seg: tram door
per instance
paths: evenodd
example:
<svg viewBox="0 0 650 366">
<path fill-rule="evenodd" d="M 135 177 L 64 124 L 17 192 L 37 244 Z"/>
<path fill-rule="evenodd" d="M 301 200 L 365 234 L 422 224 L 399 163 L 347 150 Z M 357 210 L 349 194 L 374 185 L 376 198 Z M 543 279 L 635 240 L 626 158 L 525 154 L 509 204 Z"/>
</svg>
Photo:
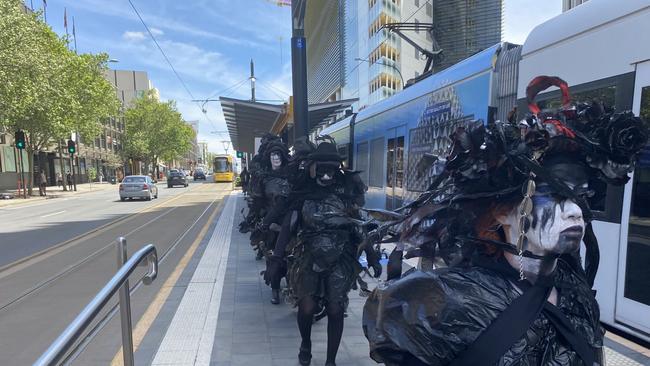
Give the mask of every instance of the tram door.
<svg viewBox="0 0 650 366">
<path fill-rule="evenodd" d="M 390 210 L 400 207 L 403 201 L 404 171 L 404 149 L 406 126 L 401 126 L 387 130 L 386 167 L 386 184 L 385 188 L 386 198 L 386 208 Z"/>
<path fill-rule="evenodd" d="M 647 145 L 639 156 L 631 181 L 626 185 L 623 209 L 616 308 L 616 319 L 621 322 L 650 335 L 650 164 L 650 145 Z M 650 122 L 650 61 L 637 64 L 633 108 L 633 112 Z"/>
</svg>

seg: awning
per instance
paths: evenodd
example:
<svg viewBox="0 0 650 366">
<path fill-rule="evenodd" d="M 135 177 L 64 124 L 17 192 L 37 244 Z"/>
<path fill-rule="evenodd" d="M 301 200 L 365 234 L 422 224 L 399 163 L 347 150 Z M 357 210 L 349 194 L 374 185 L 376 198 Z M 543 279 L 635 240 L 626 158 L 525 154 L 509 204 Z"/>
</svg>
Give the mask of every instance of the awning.
<svg viewBox="0 0 650 366">
<path fill-rule="evenodd" d="M 341 113 L 347 109 L 359 99 L 356 98 L 354 99 L 348 99 L 309 105 L 310 133 L 320 127 L 324 127 L 335 121 L 336 117 Z"/>
<path fill-rule="evenodd" d="M 224 97 L 220 97 L 220 101 L 232 143 L 236 150 L 255 154 L 255 137 L 261 137 L 268 132 L 279 134 L 289 126 L 293 126 L 292 97 L 289 103 L 276 105 Z M 310 132 L 333 121 L 339 113 L 350 107 L 357 99 L 349 99 L 322 103 L 309 105 Z"/>
<path fill-rule="evenodd" d="M 276 105 L 224 97 L 220 97 L 221 105 L 226 122 L 231 141 L 235 150 L 255 154 L 255 137 L 260 137 L 271 130 L 274 123 L 283 115 L 287 104 Z"/>
</svg>

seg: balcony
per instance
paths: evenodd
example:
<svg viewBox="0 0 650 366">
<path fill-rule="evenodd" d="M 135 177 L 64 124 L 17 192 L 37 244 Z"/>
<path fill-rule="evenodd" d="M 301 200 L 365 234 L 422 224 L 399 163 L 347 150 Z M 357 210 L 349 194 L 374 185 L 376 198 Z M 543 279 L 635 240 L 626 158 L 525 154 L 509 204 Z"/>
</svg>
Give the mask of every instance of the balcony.
<svg viewBox="0 0 650 366">
<path fill-rule="evenodd" d="M 383 45 L 399 50 L 401 45 L 401 38 L 395 34 L 383 28 L 382 30 L 372 35 L 369 40 L 368 45 L 368 49 L 373 50 Z"/>
<path fill-rule="evenodd" d="M 394 61 L 385 57 L 381 57 L 378 61 L 372 64 L 369 69 L 369 79 L 372 80 L 381 75 L 389 75 L 394 78 L 399 80 L 400 85 L 402 77 L 399 71 L 399 65 Z"/>
<path fill-rule="evenodd" d="M 373 92 L 369 94 L 368 101 L 369 99 L 369 104 L 373 104 L 376 103 L 393 95 L 398 91 L 396 90 L 386 86 L 382 86 Z"/>
<path fill-rule="evenodd" d="M 401 19 L 401 10 L 399 6 L 390 0 L 377 0 L 375 4 L 370 8 L 369 13 L 369 19 L 377 19 L 382 13 L 394 19 Z"/>
</svg>

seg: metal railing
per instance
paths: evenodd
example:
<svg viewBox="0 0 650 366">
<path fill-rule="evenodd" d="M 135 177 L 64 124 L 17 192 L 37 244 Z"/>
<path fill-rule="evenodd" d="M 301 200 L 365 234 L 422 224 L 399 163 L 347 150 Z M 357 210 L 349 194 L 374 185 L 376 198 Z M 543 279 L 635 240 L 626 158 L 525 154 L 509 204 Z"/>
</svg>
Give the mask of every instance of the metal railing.
<svg viewBox="0 0 650 366">
<path fill-rule="evenodd" d="M 86 329 L 100 312 L 108 303 L 111 297 L 119 290 L 119 304 L 120 310 L 124 365 L 133 366 L 133 353 L 130 296 L 128 278 L 140 263 L 149 264 L 149 270 L 142 280 L 145 285 L 149 285 L 157 277 L 158 269 L 158 258 L 155 246 L 149 244 L 136 252 L 127 260 L 126 239 L 121 236 L 118 240 L 117 253 L 118 271 L 87 305 L 40 357 L 34 364 L 36 366 L 57 365 L 71 348 Z"/>
</svg>

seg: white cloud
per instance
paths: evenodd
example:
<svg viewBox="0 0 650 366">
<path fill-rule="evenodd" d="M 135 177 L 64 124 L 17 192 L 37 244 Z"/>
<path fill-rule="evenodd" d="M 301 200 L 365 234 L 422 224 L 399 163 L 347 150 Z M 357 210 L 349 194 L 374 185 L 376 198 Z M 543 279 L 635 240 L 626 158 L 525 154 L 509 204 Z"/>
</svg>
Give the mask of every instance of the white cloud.
<svg viewBox="0 0 650 366">
<path fill-rule="evenodd" d="M 509 42 L 519 44 L 523 44 L 527 36 L 533 28 L 551 18 L 561 13 L 561 1 L 557 0 L 550 1 L 528 0 L 505 0 L 504 9 L 504 29 L 503 40 Z"/>
<path fill-rule="evenodd" d="M 137 41 L 135 42 L 141 41 L 146 39 L 146 36 L 144 32 L 132 31 L 125 31 L 122 36 L 125 40 L 130 41 Z"/>
<path fill-rule="evenodd" d="M 234 37 L 218 33 L 207 31 L 205 29 L 175 20 L 170 17 L 163 17 L 143 12 L 142 8 L 138 7 L 146 23 L 154 35 L 157 35 L 153 29 L 161 32 L 164 30 L 182 33 L 186 35 L 216 40 L 229 44 L 255 48 L 272 49 L 269 45 L 264 42 L 260 42 L 254 41 L 247 37 L 240 36 Z M 116 2 L 109 2 L 102 0 L 95 0 L 73 1 L 67 0 L 69 6 L 77 9 L 81 9 L 105 16 L 112 16 L 131 20 L 139 23 L 139 20 L 130 7 L 125 7 Z M 257 29 L 263 29 L 265 28 L 255 27 Z"/>
<path fill-rule="evenodd" d="M 150 29 L 151 33 L 155 35 L 155 36 L 159 36 L 164 35 L 164 32 L 160 29 L 152 27 L 150 27 Z"/>
</svg>

